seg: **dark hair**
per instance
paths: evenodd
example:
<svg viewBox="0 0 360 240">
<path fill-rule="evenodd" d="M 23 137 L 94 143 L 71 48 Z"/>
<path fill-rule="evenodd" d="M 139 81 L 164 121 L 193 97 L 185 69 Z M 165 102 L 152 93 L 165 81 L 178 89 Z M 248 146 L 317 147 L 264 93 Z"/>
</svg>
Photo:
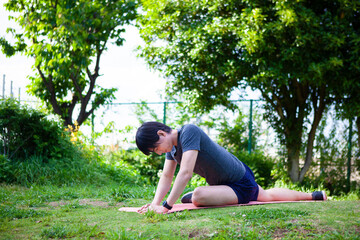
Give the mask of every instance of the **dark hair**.
<svg viewBox="0 0 360 240">
<path fill-rule="evenodd" d="M 137 146 L 145 155 L 149 155 L 150 153 L 150 149 L 152 149 L 156 147 L 156 143 L 159 139 L 158 132 L 160 130 L 166 131 L 164 132 L 169 133 L 173 130 L 170 127 L 164 124 L 157 122 L 144 122 L 138 129 L 136 135 L 136 142 Z"/>
</svg>

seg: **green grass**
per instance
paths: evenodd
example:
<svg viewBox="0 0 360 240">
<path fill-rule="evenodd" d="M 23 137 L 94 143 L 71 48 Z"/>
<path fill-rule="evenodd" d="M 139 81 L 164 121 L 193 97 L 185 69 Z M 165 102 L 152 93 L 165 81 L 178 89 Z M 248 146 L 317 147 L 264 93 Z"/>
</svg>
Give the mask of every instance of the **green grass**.
<svg viewBox="0 0 360 240">
<path fill-rule="evenodd" d="M 148 239 L 301 239 L 360 239 L 360 200 L 330 200 L 326 202 L 307 203 L 277 204 L 257 206 L 233 207 L 187 211 L 171 214 L 160 215 L 152 213 L 142 215 L 135 213 L 118 212 L 118 208 L 124 206 L 139 206 L 149 202 L 155 187 L 135 187 L 110 185 L 101 187 L 89 186 L 79 186 L 63 187 L 47 186 L 27 188 L 17 186 L 1 185 L 0 190 L 0 239 Z"/>
</svg>

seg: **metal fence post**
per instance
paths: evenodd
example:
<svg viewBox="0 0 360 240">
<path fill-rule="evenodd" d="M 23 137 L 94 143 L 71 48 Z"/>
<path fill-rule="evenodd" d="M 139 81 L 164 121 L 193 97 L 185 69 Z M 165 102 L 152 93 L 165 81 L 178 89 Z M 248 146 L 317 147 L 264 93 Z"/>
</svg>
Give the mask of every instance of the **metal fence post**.
<svg viewBox="0 0 360 240">
<path fill-rule="evenodd" d="M 350 179 L 351 175 L 351 164 L 352 146 L 352 136 L 353 120 L 351 117 L 349 120 L 349 131 L 348 148 L 348 153 L 347 170 L 347 187 L 349 192 L 351 188 L 351 183 Z"/>
<path fill-rule="evenodd" d="M 3 74 L 3 100 L 5 97 L 5 74 Z"/>
<path fill-rule="evenodd" d="M 95 133 L 94 126 L 94 120 L 95 118 L 94 111 L 91 115 L 91 142 L 93 146 L 94 144 Z"/>
<path fill-rule="evenodd" d="M 249 118 L 250 116 L 249 123 L 249 133 L 248 146 L 248 150 L 249 154 L 251 154 L 252 148 L 252 111 L 253 105 L 253 101 L 251 98 L 250 103 L 250 114 Z"/>
<path fill-rule="evenodd" d="M 13 98 L 13 81 L 11 81 L 10 95 L 10 98 Z"/>
<path fill-rule="evenodd" d="M 164 104 L 163 113 L 163 124 L 166 124 L 166 112 L 167 102 L 162 103 Z"/>
</svg>

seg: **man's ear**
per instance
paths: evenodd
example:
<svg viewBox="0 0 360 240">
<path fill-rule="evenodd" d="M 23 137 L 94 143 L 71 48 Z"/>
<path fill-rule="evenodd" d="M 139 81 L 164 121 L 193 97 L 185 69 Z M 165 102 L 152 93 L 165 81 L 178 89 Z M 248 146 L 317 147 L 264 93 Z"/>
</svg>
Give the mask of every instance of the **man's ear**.
<svg viewBox="0 0 360 240">
<path fill-rule="evenodd" d="M 165 137 L 166 136 L 166 132 L 162 130 L 158 130 L 157 133 L 158 136 L 160 137 L 161 136 Z"/>
</svg>

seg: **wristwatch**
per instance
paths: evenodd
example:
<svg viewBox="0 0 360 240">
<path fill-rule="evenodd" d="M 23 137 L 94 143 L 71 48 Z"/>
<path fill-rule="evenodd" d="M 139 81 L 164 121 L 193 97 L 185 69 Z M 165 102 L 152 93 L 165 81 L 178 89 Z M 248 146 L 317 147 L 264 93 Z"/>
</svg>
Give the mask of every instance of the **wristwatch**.
<svg viewBox="0 0 360 240">
<path fill-rule="evenodd" d="M 164 207 L 168 209 L 169 210 L 173 209 L 172 208 L 172 206 L 168 205 L 167 201 L 165 200 L 162 205 Z"/>
</svg>

